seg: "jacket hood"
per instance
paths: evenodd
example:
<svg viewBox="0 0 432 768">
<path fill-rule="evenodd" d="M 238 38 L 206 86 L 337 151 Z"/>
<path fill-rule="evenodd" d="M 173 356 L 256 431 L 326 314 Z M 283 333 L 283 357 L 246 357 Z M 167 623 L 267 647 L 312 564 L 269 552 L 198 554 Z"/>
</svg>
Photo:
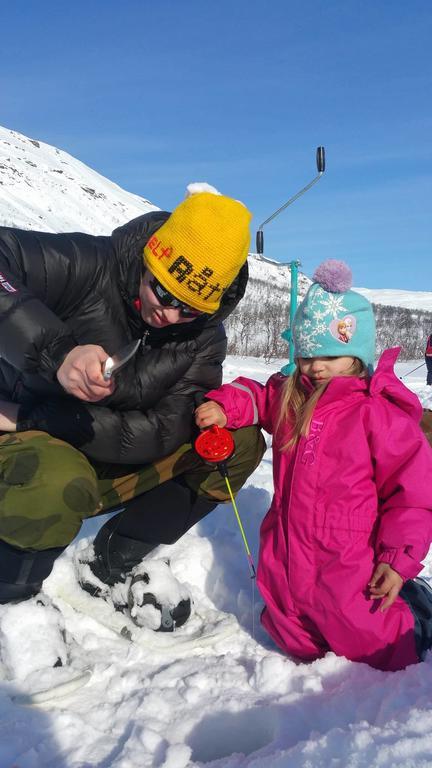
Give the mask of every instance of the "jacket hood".
<svg viewBox="0 0 432 768">
<path fill-rule="evenodd" d="M 401 348 L 397 347 L 385 350 L 380 358 L 376 369 L 370 380 L 369 388 L 369 392 L 371 396 L 379 395 L 383 396 L 391 402 L 395 404 L 416 421 L 420 423 L 423 413 L 423 408 L 417 396 L 406 387 L 396 375 L 394 371 L 394 366 L 399 355 Z"/>
</svg>

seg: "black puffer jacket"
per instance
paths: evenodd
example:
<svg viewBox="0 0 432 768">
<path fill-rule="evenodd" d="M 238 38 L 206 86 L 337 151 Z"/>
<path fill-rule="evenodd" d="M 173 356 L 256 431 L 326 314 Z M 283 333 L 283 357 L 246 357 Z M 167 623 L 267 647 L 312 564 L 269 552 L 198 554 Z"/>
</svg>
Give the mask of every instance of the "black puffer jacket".
<svg viewBox="0 0 432 768">
<path fill-rule="evenodd" d="M 139 217 L 114 231 L 111 236 L 94 236 L 80 233 L 51 234 L 0 227 L 0 398 L 20 403 L 18 430 L 40 429 L 67 441 L 95 460 L 124 464 L 144 464 L 166 455 L 191 438 L 194 408 L 202 393 L 220 385 L 227 338 L 221 321 L 234 309 L 244 293 L 247 281 L 247 264 L 243 267 L 235 281 L 225 294 L 219 311 L 214 315 L 200 317 L 192 323 L 174 325 L 161 329 L 147 327 L 133 301 L 137 298 L 142 271 L 142 251 L 147 240 L 170 215 L 165 212 L 157 211 Z M 56 380 L 56 372 L 68 352 L 78 344 L 100 344 L 109 355 L 133 339 L 141 337 L 143 341 L 137 355 L 116 377 L 116 389 L 113 395 L 96 404 L 88 404 L 67 395 Z"/>
</svg>

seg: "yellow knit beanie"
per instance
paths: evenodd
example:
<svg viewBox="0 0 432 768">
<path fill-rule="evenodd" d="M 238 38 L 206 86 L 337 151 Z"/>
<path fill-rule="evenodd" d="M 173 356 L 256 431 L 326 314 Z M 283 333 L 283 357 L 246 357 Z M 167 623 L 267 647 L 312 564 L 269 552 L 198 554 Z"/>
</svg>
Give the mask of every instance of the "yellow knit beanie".
<svg viewBox="0 0 432 768">
<path fill-rule="evenodd" d="M 149 240 L 144 248 L 144 260 L 146 265 L 161 284 L 179 300 L 201 312 L 214 313 L 219 307 L 222 294 L 234 280 L 247 258 L 250 242 L 249 225 L 252 215 L 242 203 L 222 195 L 208 184 L 190 184 L 187 189 L 188 197 L 176 207 L 167 220 Z"/>
</svg>

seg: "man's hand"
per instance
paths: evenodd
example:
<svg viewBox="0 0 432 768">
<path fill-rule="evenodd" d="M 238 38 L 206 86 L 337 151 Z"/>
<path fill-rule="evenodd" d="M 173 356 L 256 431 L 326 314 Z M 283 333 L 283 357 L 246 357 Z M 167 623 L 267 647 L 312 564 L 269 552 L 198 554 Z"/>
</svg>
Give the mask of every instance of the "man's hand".
<svg viewBox="0 0 432 768">
<path fill-rule="evenodd" d="M 16 427 L 17 417 L 19 406 L 18 404 L 12 402 L 0 400 L 0 431 L 9 432 L 16 432 Z"/>
<path fill-rule="evenodd" d="M 380 611 L 383 612 L 389 608 L 395 601 L 403 585 L 403 579 L 388 563 L 378 563 L 371 580 L 368 585 L 371 599 L 377 599 L 386 598 L 380 607 Z"/>
<path fill-rule="evenodd" d="M 209 401 L 201 404 L 195 411 L 195 420 L 198 427 L 202 429 L 215 425 L 223 428 L 227 422 L 227 418 L 223 409 L 220 405 L 213 401 Z"/>
<path fill-rule="evenodd" d="M 109 356 L 101 346 L 89 344 L 75 347 L 68 354 L 57 372 L 57 379 L 66 392 L 82 400 L 90 402 L 96 402 L 111 394 L 115 388 L 114 380 L 105 381 L 102 372 L 103 365 Z"/>
</svg>

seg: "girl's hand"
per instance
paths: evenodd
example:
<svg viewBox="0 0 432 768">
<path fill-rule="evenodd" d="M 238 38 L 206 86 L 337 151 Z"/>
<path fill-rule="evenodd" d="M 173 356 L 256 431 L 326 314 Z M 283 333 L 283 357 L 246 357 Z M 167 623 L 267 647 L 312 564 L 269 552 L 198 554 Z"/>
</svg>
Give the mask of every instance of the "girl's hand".
<svg viewBox="0 0 432 768">
<path fill-rule="evenodd" d="M 380 611 L 383 612 L 389 608 L 395 601 L 403 585 L 403 579 L 388 563 L 378 563 L 371 580 L 368 585 L 371 599 L 377 599 L 386 598 L 380 607 Z"/>
<path fill-rule="evenodd" d="M 209 401 L 201 404 L 195 411 L 195 420 L 198 427 L 202 429 L 215 425 L 223 428 L 227 422 L 227 418 L 223 409 L 220 405 L 213 401 Z"/>
</svg>

